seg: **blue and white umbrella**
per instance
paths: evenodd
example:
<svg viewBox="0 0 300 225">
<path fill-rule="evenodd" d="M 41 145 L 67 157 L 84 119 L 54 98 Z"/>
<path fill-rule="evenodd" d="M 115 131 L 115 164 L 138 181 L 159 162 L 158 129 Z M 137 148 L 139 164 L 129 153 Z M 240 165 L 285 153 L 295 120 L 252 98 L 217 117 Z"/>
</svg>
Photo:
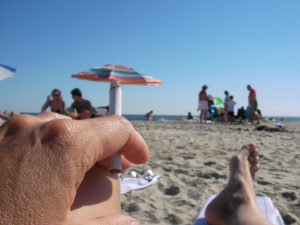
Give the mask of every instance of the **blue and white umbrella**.
<svg viewBox="0 0 300 225">
<path fill-rule="evenodd" d="M 14 76 L 17 70 L 16 69 L 9 66 L 8 66 L 1 64 L 0 65 L 0 80 L 10 77 Z"/>
</svg>

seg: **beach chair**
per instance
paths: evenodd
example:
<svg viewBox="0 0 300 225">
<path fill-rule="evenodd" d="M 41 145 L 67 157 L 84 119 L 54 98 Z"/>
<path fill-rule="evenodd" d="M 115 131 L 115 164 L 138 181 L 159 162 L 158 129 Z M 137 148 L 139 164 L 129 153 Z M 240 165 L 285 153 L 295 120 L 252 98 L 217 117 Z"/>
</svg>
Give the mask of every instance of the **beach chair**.
<svg viewBox="0 0 300 225">
<path fill-rule="evenodd" d="M 278 210 L 273 204 L 272 200 L 268 197 L 264 196 L 256 196 L 256 200 L 259 207 L 261 211 L 265 217 L 268 221 L 275 225 L 284 225 L 283 219 L 282 218 Z M 215 195 L 211 195 L 206 201 L 201 209 L 199 213 L 194 221 L 193 225 L 209 225 L 207 221 L 205 219 L 205 212 L 207 205 L 217 196 Z"/>
</svg>

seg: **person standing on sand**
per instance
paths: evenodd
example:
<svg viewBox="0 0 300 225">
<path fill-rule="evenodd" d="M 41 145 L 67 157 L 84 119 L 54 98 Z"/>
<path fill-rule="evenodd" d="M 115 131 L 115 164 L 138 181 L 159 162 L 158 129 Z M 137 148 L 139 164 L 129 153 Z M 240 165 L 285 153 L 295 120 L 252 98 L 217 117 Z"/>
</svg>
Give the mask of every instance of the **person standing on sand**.
<svg viewBox="0 0 300 225">
<path fill-rule="evenodd" d="M 249 90 L 249 94 L 248 99 L 250 110 L 250 121 L 252 125 L 253 125 L 255 118 L 255 112 L 257 111 L 258 107 L 258 105 L 256 97 L 256 92 L 254 88 L 253 88 L 249 85 L 247 85 L 247 89 Z M 258 122 L 259 124 L 259 119 Z"/>
<path fill-rule="evenodd" d="M 228 108 L 229 96 L 229 92 L 227 90 L 223 93 L 225 94 L 224 105 L 224 122 L 227 123 L 228 123 Z"/>
<path fill-rule="evenodd" d="M 52 100 L 50 99 L 51 97 L 50 95 L 48 96 L 46 101 L 44 105 L 42 107 L 41 112 L 43 112 L 50 106 L 51 111 L 54 112 L 62 114 L 65 114 L 65 104 L 63 100 L 61 95 L 61 91 L 58 89 L 54 89 L 51 93 L 53 99 Z"/>
<path fill-rule="evenodd" d="M 207 113 L 209 109 L 208 101 L 208 97 L 206 91 L 208 87 L 207 85 L 204 85 L 203 84 L 202 89 L 199 93 L 198 101 L 199 101 L 200 118 L 200 122 L 206 122 L 207 118 Z"/>
<path fill-rule="evenodd" d="M 227 103 L 228 109 L 228 121 L 233 122 L 234 120 L 234 107 L 236 104 L 236 102 L 232 99 L 234 98 L 232 94 L 231 96 L 230 94 L 229 99 Z"/>
</svg>

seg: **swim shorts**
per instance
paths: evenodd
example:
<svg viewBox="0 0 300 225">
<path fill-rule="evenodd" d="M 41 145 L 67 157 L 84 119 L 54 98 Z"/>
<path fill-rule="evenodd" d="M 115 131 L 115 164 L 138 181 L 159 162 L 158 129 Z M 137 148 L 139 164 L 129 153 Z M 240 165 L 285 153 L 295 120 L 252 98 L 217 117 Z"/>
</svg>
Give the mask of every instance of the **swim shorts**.
<svg viewBox="0 0 300 225">
<path fill-rule="evenodd" d="M 251 99 L 249 103 L 250 109 L 251 112 L 255 112 L 258 108 L 258 104 L 256 99 L 252 99 L 252 101 Z"/>
</svg>

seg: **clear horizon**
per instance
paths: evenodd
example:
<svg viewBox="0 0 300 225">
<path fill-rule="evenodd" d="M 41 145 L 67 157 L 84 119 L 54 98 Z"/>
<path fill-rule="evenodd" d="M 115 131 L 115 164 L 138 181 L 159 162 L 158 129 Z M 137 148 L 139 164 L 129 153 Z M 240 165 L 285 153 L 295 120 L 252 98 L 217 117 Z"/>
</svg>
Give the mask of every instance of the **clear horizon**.
<svg viewBox="0 0 300 225">
<path fill-rule="evenodd" d="M 263 117 L 265 117 L 269 118 L 273 117 L 280 118 L 278 117 L 294 118 L 300 118 L 300 116 L 294 116 L 278 115 L 263 115 Z M 155 114 L 155 112 L 154 112 L 153 116 L 187 116 L 187 114 L 159 114 Z M 144 114 L 128 113 L 124 113 L 121 115 L 135 115 L 142 116 L 146 114 L 144 112 Z M 28 112 L 23 111 L 25 112 L 19 112 L 21 113 L 25 113 L 25 114 L 27 113 L 31 114 L 40 113 L 38 112 L 32 112 L 26 111 Z M 194 113 L 196 114 L 192 114 L 192 115 L 197 117 L 197 116 L 199 117 L 198 113 Z M 47 111 L 49 111 L 48 109 Z"/>
<path fill-rule="evenodd" d="M 242 106 L 247 107 L 248 92 L 246 87 L 249 83 L 257 92 L 259 107 L 263 115 L 290 116 L 299 117 L 300 75 L 300 1 L 294 0 L 289 1 L 271 0 L 262 1 L 254 0 L 249 2 L 233 0 L 225 1 L 203 1 L 193 0 L 186 2 L 166 0 L 162 1 L 155 0 L 146 2 L 137 0 L 127 1 L 116 0 L 108 1 L 98 0 L 74 1 L 2 0 L 0 4 L 0 23 L 2 30 L 0 37 L 0 63 L 18 69 L 16 76 L 0 81 L 0 111 L 39 112 L 47 97 L 55 87 L 60 89 L 67 108 L 73 102 L 70 91 L 76 87 L 80 88 L 84 98 L 90 100 L 94 107 L 109 105 L 109 83 L 79 80 L 71 78 L 72 74 L 106 64 L 119 64 L 130 67 L 141 73 L 155 77 L 164 83 L 158 86 L 122 85 L 123 114 L 144 114 L 152 109 L 156 115 L 186 115 L 188 111 L 197 116 L 198 94 L 204 84 L 208 85 L 207 93 L 224 99 L 224 91 L 227 89 L 237 103 L 235 111 Z"/>
</svg>

